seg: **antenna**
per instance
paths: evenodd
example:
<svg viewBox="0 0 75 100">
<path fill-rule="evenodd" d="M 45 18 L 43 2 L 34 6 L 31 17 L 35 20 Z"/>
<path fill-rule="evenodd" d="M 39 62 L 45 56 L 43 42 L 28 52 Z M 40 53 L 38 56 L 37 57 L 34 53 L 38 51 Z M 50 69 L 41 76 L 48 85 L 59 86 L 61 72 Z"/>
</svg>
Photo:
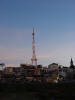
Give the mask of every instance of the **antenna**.
<svg viewBox="0 0 75 100">
<path fill-rule="evenodd" d="M 37 60 L 35 50 L 36 52 L 35 47 L 35 39 L 34 35 L 35 37 L 34 29 L 33 27 L 32 38 L 32 59 L 31 57 L 32 65 L 38 66 L 37 65 Z"/>
</svg>

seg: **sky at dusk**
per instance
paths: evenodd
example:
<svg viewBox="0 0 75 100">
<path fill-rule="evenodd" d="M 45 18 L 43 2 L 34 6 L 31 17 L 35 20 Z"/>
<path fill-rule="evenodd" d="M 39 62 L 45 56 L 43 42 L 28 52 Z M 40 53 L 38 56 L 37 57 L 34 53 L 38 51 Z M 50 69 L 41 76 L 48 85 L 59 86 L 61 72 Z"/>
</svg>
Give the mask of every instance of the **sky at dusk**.
<svg viewBox="0 0 75 100">
<path fill-rule="evenodd" d="M 23 62 L 30 62 L 31 64 L 32 50 L 32 32 L 33 26 L 35 29 L 36 53 L 38 61 L 38 64 L 47 65 L 54 62 L 60 64 L 60 65 L 69 66 L 71 57 L 73 58 L 75 65 L 75 0 L 0 0 L 0 62 L 3 62 L 8 65 L 12 65 L 19 66 L 17 65 Z"/>
</svg>

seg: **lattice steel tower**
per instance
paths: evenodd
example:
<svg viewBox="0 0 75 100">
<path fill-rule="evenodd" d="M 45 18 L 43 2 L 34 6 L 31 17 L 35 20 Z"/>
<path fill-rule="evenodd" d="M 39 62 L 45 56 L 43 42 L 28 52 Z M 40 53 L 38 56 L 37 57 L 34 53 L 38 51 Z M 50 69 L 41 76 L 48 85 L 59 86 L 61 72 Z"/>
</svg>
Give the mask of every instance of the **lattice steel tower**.
<svg viewBox="0 0 75 100">
<path fill-rule="evenodd" d="M 32 65 L 38 66 L 37 65 L 37 60 L 35 50 L 36 52 L 35 47 L 35 37 L 34 39 L 35 32 L 34 34 L 34 29 L 33 27 L 32 38 L 32 59 L 31 57 Z"/>
</svg>

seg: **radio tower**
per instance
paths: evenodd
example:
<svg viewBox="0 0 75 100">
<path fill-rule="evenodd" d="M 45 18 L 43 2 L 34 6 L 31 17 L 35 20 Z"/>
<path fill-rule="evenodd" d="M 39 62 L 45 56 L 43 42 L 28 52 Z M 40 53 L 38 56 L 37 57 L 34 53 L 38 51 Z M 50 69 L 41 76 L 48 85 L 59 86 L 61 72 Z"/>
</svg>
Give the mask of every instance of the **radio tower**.
<svg viewBox="0 0 75 100">
<path fill-rule="evenodd" d="M 32 59 L 31 57 L 32 65 L 38 66 L 37 65 L 37 60 L 35 52 L 35 41 L 34 37 L 35 33 L 34 34 L 34 29 L 33 27 L 32 38 Z"/>
</svg>

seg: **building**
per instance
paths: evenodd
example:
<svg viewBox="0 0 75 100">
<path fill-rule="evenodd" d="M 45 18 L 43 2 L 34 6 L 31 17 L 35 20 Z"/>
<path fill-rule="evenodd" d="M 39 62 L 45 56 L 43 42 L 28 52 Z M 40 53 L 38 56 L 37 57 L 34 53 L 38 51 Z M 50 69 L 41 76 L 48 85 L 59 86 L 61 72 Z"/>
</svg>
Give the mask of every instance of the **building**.
<svg viewBox="0 0 75 100">
<path fill-rule="evenodd" d="M 30 76 L 28 77 L 33 76 L 34 76 L 35 72 L 35 66 L 32 65 L 28 63 L 24 63 L 20 64 L 20 65 L 22 73 L 23 74 L 26 76 Z"/>
<path fill-rule="evenodd" d="M 13 67 L 5 67 L 3 71 L 3 73 L 8 74 L 12 74 L 13 72 Z"/>
<path fill-rule="evenodd" d="M 51 70 L 58 70 L 58 66 L 59 67 L 57 63 L 53 63 L 49 65 L 48 64 L 48 69 Z"/>
<path fill-rule="evenodd" d="M 69 70 L 70 72 L 69 67 L 64 67 L 63 65 L 62 69 L 60 66 L 58 71 L 60 80 L 66 80 L 67 78 L 67 77 Z"/>
</svg>

